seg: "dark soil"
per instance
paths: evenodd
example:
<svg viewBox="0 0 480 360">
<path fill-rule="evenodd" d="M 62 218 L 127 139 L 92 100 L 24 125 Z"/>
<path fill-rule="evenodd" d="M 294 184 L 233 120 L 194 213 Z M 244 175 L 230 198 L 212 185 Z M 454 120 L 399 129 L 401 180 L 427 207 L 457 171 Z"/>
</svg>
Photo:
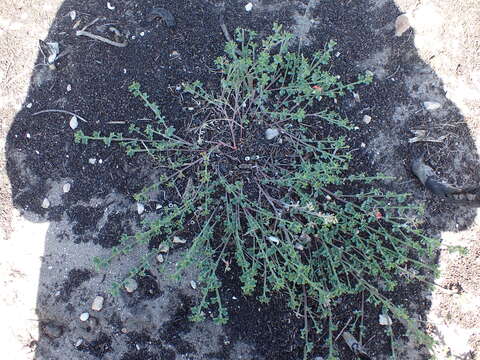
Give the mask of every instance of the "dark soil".
<svg viewBox="0 0 480 360">
<path fill-rule="evenodd" d="M 162 172 L 143 157 L 128 158 L 119 147 L 93 143 L 86 146 L 73 143 L 73 132 L 68 125 L 70 116 L 51 113 L 32 116 L 37 110 L 62 109 L 75 112 L 89 121 L 78 126 L 85 132 L 126 132 L 126 125 L 112 124 L 112 121 L 138 121 L 152 115 L 146 108 L 129 94 L 128 85 L 137 80 L 162 109 L 163 114 L 180 128 L 190 125 L 192 114 L 187 109 L 190 105 L 175 88 L 182 83 L 200 80 L 209 88 L 215 88 L 218 78 L 210 69 L 215 58 L 222 54 L 225 40 L 219 28 L 219 1 L 179 0 L 123 1 L 113 13 L 97 1 L 66 0 L 60 10 L 46 41 L 59 41 L 62 49 L 70 47 L 71 53 L 61 59 L 52 73 L 44 67 L 36 67 L 26 103 L 33 103 L 32 109 L 23 108 L 17 115 L 7 138 L 8 175 L 11 181 L 14 205 L 27 216 L 40 215 L 44 220 L 57 221 L 65 217 L 71 219 L 71 239 L 66 241 L 96 244 L 106 248 L 117 245 L 121 234 L 128 233 L 140 219 L 134 209 L 120 202 L 121 211 L 109 212 L 111 193 L 130 197 Z M 424 110 L 400 124 L 395 122 L 395 104 L 402 103 L 409 109 L 414 109 L 405 77 L 424 65 L 418 57 L 411 37 L 395 38 L 377 30 L 389 26 L 399 13 L 393 1 L 387 1 L 375 17 L 369 16 L 371 5 L 366 1 L 326 1 L 312 7 L 311 14 L 317 25 L 310 31 L 311 45 L 305 45 L 305 53 L 315 51 L 331 38 L 338 42 L 337 50 L 340 54 L 331 70 L 349 81 L 368 67 L 363 65 L 377 52 L 388 46 L 394 49 L 386 73 L 395 74 L 396 82 L 389 78 L 377 79 L 371 86 L 359 90 L 360 104 L 348 97 L 340 103 L 340 112 L 360 127 L 348 138 L 355 155 L 354 170 L 373 173 L 382 162 L 377 151 L 361 147 L 386 129 L 405 141 L 410 136 L 409 129 L 436 123 Z M 304 322 L 287 309 L 285 299 L 280 296 L 266 306 L 241 294 L 239 282 L 233 271 L 224 276 L 226 302 L 230 316 L 221 350 L 210 354 L 210 359 L 232 359 L 235 342 L 252 344 L 256 359 L 292 360 L 301 358 L 303 343 L 299 334 Z M 179 294 L 180 304 L 174 308 L 169 319 L 152 333 L 130 333 L 123 352 L 115 352 L 113 337 L 98 329 L 95 338 L 79 346 L 77 350 L 102 360 L 109 353 L 122 360 L 175 359 L 176 354 L 195 357 L 197 344 L 183 338 L 195 326 L 187 319 L 195 299 L 191 296 Z M 264 35 L 270 32 L 273 22 L 282 23 L 288 30 L 294 26 L 293 14 L 298 11 L 303 14 L 306 2 L 294 1 L 278 4 L 274 1 L 259 1 L 266 10 L 246 12 L 242 1 L 232 0 L 225 3 L 225 21 L 228 28 L 242 27 L 255 30 Z M 106 37 L 112 36 L 96 26 L 112 22 L 123 33 L 135 37 L 126 48 L 118 48 L 83 37 L 77 37 L 67 12 L 77 9 L 83 26 L 98 17 L 102 18 L 88 30 Z M 365 302 L 364 325 L 368 332 L 365 347 L 374 358 L 385 358 L 390 351 L 390 339 L 378 321 L 379 309 Z M 439 230 L 459 224 L 465 228 L 471 221 L 473 212 L 440 202 L 427 195 L 430 202 L 427 210 L 432 216 L 432 226 Z M 134 295 L 123 295 L 126 308 L 133 309 L 162 296 L 168 289 L 161 289 L 153 273 L 139 280 L 139 290 Z M 416 283 L 388 295 L 409 310 L 413 303 L 421 321 L 430 303 L 418 299 L 425 293 L 425 285 Z M 78 287 L 93 276 L 88 269 L 72 269 L 64 282 L 58 284 L 61 294 L 58 300 L 67 304 Z M 394 148 L 395 158 L 388 159 L 388 164 L 404 162 L 402 177 L 410 176 L 407 163 L 425 149 L 402 140 L 385 145 Z M 70 178 L 73 190 L 61 196 L 62 201 L 45 210 L 41 205 L 51 181 Z M 342 299 L 335 307 L 335 322 L 340 330 L 363 304 L 361 296 Z M 172 28 L 158 20 L 149 22 L 146 18 L 154 6 L 169 9 L 175 17 L 176 26 Z M 441 166 L 449 163 L 451 157 L 429 144 L 430 160 Z M 416 195 L 424 196 L 416 181 L 387 184 L 398 191 L 416 191 Z M 360 114 L 372 110 L 381 123 L 374 126 L 362 126 Z M 473 146 L 467 127 L 461 124 L 452 129 L 456 137 L 464 139 L 468 146 Z M 340 339 L 336 344 L 342 360 L 355 359 L 350 350 Z M 114 328 L 117 335 L 121 336 L 122 320 L 106 319 L 101 326 Z M 325 355 L 324 335 L 316 340 L 315 355 Z M 400 338 L 404 333 L 403 327 L 395 322 L 394 334 Z M 478 177 L 472 165 L 464 176 Z M 447 111 L 458 116 L 456 109 L 450 104 Z M 89 164 L 90 157 L 97 159 L 96 165 Z M 439 91 L 439 82 L 432 85 L 434 91 Z M 96 205 L 92 205 L 92 199 L 103 199 Z M 47 345 L 57 340 L 43 339 Z M 165 202 L 174 201 L 166 195 Z M 70 83 L 72 92 L 65 90 Z"/>
</svg>

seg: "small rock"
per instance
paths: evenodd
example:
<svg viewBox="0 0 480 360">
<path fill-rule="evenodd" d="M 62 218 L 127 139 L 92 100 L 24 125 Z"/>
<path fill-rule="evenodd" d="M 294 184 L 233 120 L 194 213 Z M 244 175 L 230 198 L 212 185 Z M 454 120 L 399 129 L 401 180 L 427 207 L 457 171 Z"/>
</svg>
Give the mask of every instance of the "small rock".
<svg viewBox="0 0 480 360">
<path fill-rule="evenodd" d="M 67 92 L 70 92 L 72 88 L 70 84 L 68 84 L 66 88 Z"/>
<path fill-rule="evenodd" d="M 100 296 L 96 296 L 93 301 L 91 309 L 95 311 L 99 311 L 102 310 L 104 301 L 104 298 Z"/>
<path fill-rule="evenodd" d="M 63 191 L 64 193 L 68 193 L 69 192 L 71 188 L 71 184 L 69 183 L 65 183 L 63 186 Z"/>
<path fill-rule="evenodd" d="M 197 285 L 195 281 L 193 280 L 191 280 L 190 284 L 193 289 L 195 290 L 197 289 Z"/>
<path fill-rule="evenodd" d="M 138 287 L 138 285 L 136 281 L 132 278 L 130 278 L 126 280 L 125 287 L 126 291 L 130 293 L 134 292 Z"/>
<path fill-rule="evenodd" d="M 33 104 L 32 103 L 28 103 L 26 106 L 26 108 L 30 109 L 30 107 L 31 109 Z"/>
<path fill-rule="evenodd" d="M 440 108 L 441 108 L 441 104 L 437 102 L 436 102 L 427 101 L 423 103 L 425 108 L 430 111 L 436 110 Z"/>
<path fill-rule="evenodd" d="M 361 145 L 360 143 L 361 148 L 365 148 L 366 146 L 366 144 L 362 142 Z"/>
<path fill-rule="evenodd" d="M 278 129 L 274 128 L 270 128 L 265 131 L 265 137 L 267 140 L 271 140 L 278 136 L 280 133 Z"/>
<path fill-rule="evenodd" d="M 73 10 L 68 13 L 68 14 L 70 17 L 73 22 L 76 18 L 76 14 L 77 15 L 75 10 Z"/>
<path fill-rule="evenodd" d="M 141 37 L 142 35 L 142 38 L 145 34 L 145 31 L 144 33 L 143 31 L 139 33 Z"/>
<path fill-rule="evenodd" d="M 163 263 L 164 262 L 164 258 L 162 254 L 158 254 L 156 258 L 159 263 Z"/>
<path fill-rule="evenodd" d="M 144 205 L 141 203 L 137 203 L 137 212 L 139 215 L 143 213 L 145 209 Z"/>
<path fill-rule="evenodd" d="M 186 240 L 181 238 L 177 236 L 174 236 L 173 240 L 171 241 L 174 243 L 181 244 L 185 244 L 186 242 Z"/>
<path fill-rule="evenodd" d="M 61 326 L 58 326 L 51 323 L 50 323 L 48 324 L 47 324 L 42 327 L 43 331 L 44 334 L 51 339 L 54 339 L 59 337 L 63 334 L 63 330 Z"/>
<path fill-rule="evenodd" d="M 110 10 L 114 10 L 115 9 L 115 5 L 114 7 L 110 2 L 107 2 L 107 8 Z"/>
<path fill-rule="evenodd" d="M 180 55 L 181 54 L 177 51 L 175 50 L 171 52 L 170 57 L 179 57 Z"/>
<path fill-rule="evenodd" d="M 77 348 L 81 346 L 83 343 L 83 339 L 78 339 L 75 344 L 75 348 L 76 346 Z"/>
<path fill-rule="evenodd" d="M 369 124 L 370 123 L 372 119 L 371 116 L 367 115 L 364 115 L 363 120 L 363 121 L 365 124 Z"/>
<path fill-rule="evenodd" d="M 254 5 L 250 2 L 245 5 L 245 9 L 248 13 L 249 12 L 252 10 L 253 6 Z"/>
<path fill-rule="evenodd" d="M 158 251 L 162 253 L 168 253 L 169 251 L 169 246 L 165 243 L 164 242 L 159 245 Z"/>
<path fill-rule="evenodd" d="M 162 208 L 163 206 L 160 204 L 156 204 L 155 208 L 157 209 L 155 210 L 158 210 Z"/>
<path fill-rule="evenodd" d="M 96 164 L 97 161 L 96 158 L 91 158 L 88 160 L 89 164 L 93 165 Z"/>
<path fill-rule="evenodd" d="M 48 198 L 45 198 L 42 203 L 42 205 L 41 203 L 42 208 L 46 209 L 49 208 L 50 204 L 50 200 L 49 202 Z"/>
<path fill-rule="evenodd" d="M 280 241 L 278 237 L 273 236 L 269 236 L 267 239 L 272 242 L 276 244 L 279 244 Z"/>
<path fill-rule="evenodd" d="M 128 332 L 129 331 L 125 328 L 122 328 L 121 331 L 123 334 L 127 334 Z"/>
<path fill-rule="evenodd" d="M 410 28 L 410 24 L 408 16 L 405 14 L 401 14 L 403 15 L 398 16 L 395 22 L 395 36 L 400 37 L 402 36 L 404 32 L 408 30 Z"/>
<path fill-rule="evenodd" d="M 80 315 L 80 320 L 84 322 L 88 320 L 89 318 L 90 317 L 88 312 L 85 312 Z"/>
<path fill-rule="evenodd" d="M 392 325 L 392 321 L 390 317 L 389 316 L 384 314 L 380 314 L 379 317 L 379 324 L 385 326 L 390 326 Z"/>
</svg>

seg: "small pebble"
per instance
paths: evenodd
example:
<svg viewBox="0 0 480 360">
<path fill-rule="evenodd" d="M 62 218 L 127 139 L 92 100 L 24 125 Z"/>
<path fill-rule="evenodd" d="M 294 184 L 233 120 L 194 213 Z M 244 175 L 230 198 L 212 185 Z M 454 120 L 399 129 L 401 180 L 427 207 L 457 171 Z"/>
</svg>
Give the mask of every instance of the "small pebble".
<svg viewBox="0 0 480 360">
<path fill-rule="evenodd" d="M 71 188 L 71 184 L 69 183 L 65 183 L 63 186 L 63 191 L 64 193 L 68 193 L 69 192 Z"/>
<path fill-rule="evenodd" d="M 249 156 L 247 156 L 243 159 L 246 161 L 250 161 L 251 159 L 251 157 Z"/>
<path fill-rule="evenodd" d="M 28 133 L 26 133 L 26 136 L 29 140 L 31 137 L 32 136 Z"/>
<path fill-rule="evenodd" d="M 92 304 L 92 310 L 97 311 L 98 311 L 102 310 L 104 301 L 104 298 L 100 296 L 96 296 L 93 301 Z"/>
<path fill-rule="evenodd" d="M 181 244 L 185 244 L 186 242 L 186 240 L 181 238 L 177 236 L 174 236 L 173 240 L 171 241 L 174 243 Z"/>
<path fill-rule="evenodd" d="M 195 290 L 197 289 L 197 285 L 195 281 L 193 280 L 191 280 L 190 284 L 193 289 Z"/>
<path fill-rule="evenodd" d="M 360 145 L 363 149 L 364 148 L 366 147 L 366 144 L 362 142 Z"/>
<path fill-rule="evenodd" d="M 253 6 L 254 5 L 250 2 L 245 5 L 245 10 L 248 12 L 252 10 Z"/>
<path fill-rule="evenodd" d="M 115 9 L 115 5 L 114 7 L 110 2 L 107 2 L 107 8 L 110 10 L 114 10 Z"/>
<path fill-rule="evenodd" d="M 96 158 L 91 158 L 88 160 L 89 164 L 93 164 L 92 165 L 96 164 L 97 161 Z"/>
<path fill-rule="evenodd" d="M 68 84 L 66 88 L 67 92 L 70 92 L 72 88 L 70 84 Z"/>
<path fill-rule="evenodd" d="M 87 312 L 85 312 L 80 315 L 80 320 L 84 322 L 88 320 L 89 318 L 89 313 Z"/>
<path fill-rule="evenodd" d="M 78 123 L 77 116 L 72 116 L 72 118 L 71 118 L 69 123 L 70 127 L 74 130 L 78 127 Z"/>
<path fill-rule="evenodd" d="M 41 206 L 43 206 L 41 207 L 45 209 L 49 208 L 50 204 L 50 202 L 46 197 L 43 201 Z"/>
<path fill-rule="evenodd" d="M 134 292 L 138 287 L 138 285 L 136 281 L 134 279 L 130 278 L 126 280 L 125 287 L 126 291 L 130 293 Z"/>
<path fill-rule="evenodd" d="M 388 315 L 380 314 L 379 317 L 379 324 L 385 326 L 390 326 L 392 325 L 392 321 L 390 317 Z"/>
<path fill-rule="evenodd" d="M 278 136 L 280 133 L 278 129 L 274 128 L 270 128 L 265 131 L 265 137 L 267 140 L 271 140 Z"/>
<path fill-rule="evenodd" d="M 173 57 L 179 57 L 180 55 L 181 54 L 177 51 L 175 50 L 171 52 L 170 56 Z"/>
<path fill-rule="evenodd" d="M 164 258 L 162 254 L 158 254 L 156 258 L 159 263 L 163 263 L 164 262 Z"/>
<path fill-rule="evenodd" d="M 159 246 L 158 251 L 162 253 L 168 253 L 169 251 L 169 246 L 165 243 L 161 243 Z"/>
<path fill-rule="evenodd" d="M 156 208 L 155 206 L 156 210 L 163 208 L 161 207 L 164 207 L 160 204 L 156 204 Z"/>
<path fill-rule="evenodd" d="M 76 346 L 77 348 L 81 346 L 83 343 L 83 339 L 78 339 L 75 344 L 75 348 Z"/>
<path fill-rule="evenodd" d="M 276 244 L 279 244 L 280 241 L 278 237 L 273 236 L 269 236 L 267 239 L 272 242 Z"/>
<path fill-rule="evenodd" d="M 76 12 L 77 11 L 73 10 L 69 12 L 69 15 L 72 21 L 74 21 L 76 18 Z"/>
<path fill-rule="evenodd" d="M 125 328 L 122 328 L 121 331 L 123 334 L 127 334 L 128 332 L 129 331 Z"/>
<path fill-rule="evenodd" d="M 436 110 L 440 108 L 441 108 L 441 104 L 437 102 L 435 102 L 427 101 L 423 103 L 424 106 L 427 110 L 432 111 Z"/>
<path fill-rule="evenodd" d="M 372 119 L 371 116 L 367 115 L 364 115 L 363 120 L 363 121 L 365 124 L 369 124 L 370 123 Z"/>
<path fill-rule="evenodd" d="M 137 203 L 137 212 L 139 215 L 143 213 L 145 209 L 144 205 L 141 203 Z"/>
<path fill-rule="evenodd" d="M 26 106 L 26 108 L 30 109 L 30 107 L 31 109 L 33 104 L 32 103 L 28 103 Z"/>
</svg>

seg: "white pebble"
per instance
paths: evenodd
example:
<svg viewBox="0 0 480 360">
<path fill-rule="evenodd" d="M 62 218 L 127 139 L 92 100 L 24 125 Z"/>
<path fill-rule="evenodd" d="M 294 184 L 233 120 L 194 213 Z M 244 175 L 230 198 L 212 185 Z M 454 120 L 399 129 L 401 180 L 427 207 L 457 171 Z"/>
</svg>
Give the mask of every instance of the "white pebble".
<svg viewBox="0 0 480 360">
<path fill-rule="evenodd" d="M 169 246 L 165 243 L 161 243 L 159 246 L 158 251 L 162 253 L 168 253 L 169 251 Z"/>
<path fill-rule="evenodd" d="M 83 341 L 83 339 L 78 339 L 75 344 L 75 347 L 80 347 L 78 346 L 82 345 Z"/>
<path fill-rule="evenodd" d="M 91 158 L 88 160 L 89 164 L 93 164 L 92 165 L 96 164 L 97 161 L 96 158 Z"/>
<path fill-rule="evenodd" d="M 436 102 L 427 101 L 423 103 L 423 104 L 426 109 L 430 111 L 436 110 L 440 108 L 441 108 L 441 104 L 437 102 Z"/>
<path fill-rule="evenodd" d="M 63 191 L 64 193 L 68 193 L 69 192 L 71 188 L 71 184 L 69 183 L 65 183 L 63 186 Z"/>
<path fill-rule="evenodd" d="M 50 204 L 50 202 L 46 197 L 43 201 L 41 206 L 43 206 L 41 207 L 45 209 L 49 208 Z"/>
<path fill-rule="evenodd" d="M 87 321 L 89 318 L 89 313 L 87 312 L 85 312 L 80 315 L 80 320 L 83 322 Z"/>
<path fill-rule="evenodd" d="M 141 33 L 140 31 L 140 36 L 142 36 L 142 38 L 145 34 L 146 33 L 142 31 Z"/>
<path fill-rule="evenodd" d="M 197 289 L 197 285 L 195 281 L 193 280 L 191 280 L 190 284 L 191 286 L 194 290 Z"/>
<path fill-rule="evenodd" d="M 363 121 L 365 124 L 369 124 L 370 123 L 372 119 L 371 116 L 367 115 L 364 115 L 363 120 Z"/>
<path fill-rule="evenodd" d="M 30 107 L 31 109 L 33 104 L 32 103 L 28 103 L 26 106 L 26 108 L 30 109 Z"/>
<path fill-rule="evenodd" d="M 131 293 L 135 291 L 138 287 L 138 285 L 136 281 L 134 279 L 130 278 L 128 280 L 127 278 L 125 285 L 124 285 L 127 292 Z"/>
<path fill-rule="evenodd" d="M 278 237 L 273 236 L 269 236 L 267 239 L 272 242 L 276 244 L 279 244 L 280 241 Z"/>
<path fill-rule="evenodd" d="M 156 258 L 159 263 L 163 263 L 164 262 L 164 258 L 162 254 L 158 254 Z"/>
<path fill-rule="evenodd" d="M 68 84 L 66 88 L 67 92 L 70 92 L 72 88 L 70 84 Z"/>
<path fill-rule="evenodd" d="M 74 115 L 70 120 L 69 124 L 72 129 L 74 130 L 78 127 L 78 123 L 77 116 Z"/>
<path fill-rule="evenodd" d="M 250 11 L 252 10 L 253 6 L 254 5 L 250 2 L 245 5 L 245 10 L 249 12 Z"/>
<path fill-rule="evenodd" d="M 390 317 L 388 315 L 380 314 L 379 317 L 379 324 L 385 326 L 390 326 L 392 325 L 392 321 Z"/>
<path fill-rule="evenodd" d="M 367 147 L 366 146 L 366 144 L 362 142 L 360 146 L 363 148 Z"/>
<path fill-rule="evenodd" d="M 143 213 L 145 209 L 144 205 L 141 203 L 137 203 L 137 212 L 139 215 Z"/>
<path fill-rule="evenodd" d="M 31 137 L 32 136 L 28 133 L 26 133 L 26 136 L 29 140 Z"/>
<path fill-rule="evenodd" d="M 93 301 L 92 304 L 92 310 L 96 311 L 100 311 L 103 308 L 104 298 L 100 296 L 96 296 Z"/>
<path fill-rule="evenodd" d="M 174 243 L 181 244 L 185 244 L 186 242 L 186 240 L 181 238 L 177 236 L 174 236 L 173 240 L 171 241 Z"/>
<path fill-rule="evenodd" d="M 265 137 L 267 140 L 271 140 L 278 136 L 280 133 L 278 129 L 274 128 L 270 128 L 265 131 Z"/>
<path fill-rule="evenodd" d="M 115 5 L 114 7 L 110 2 L 107 2 L 107 8 L 110 10 L 114 10 L 115 9 Z"/>
</svg>

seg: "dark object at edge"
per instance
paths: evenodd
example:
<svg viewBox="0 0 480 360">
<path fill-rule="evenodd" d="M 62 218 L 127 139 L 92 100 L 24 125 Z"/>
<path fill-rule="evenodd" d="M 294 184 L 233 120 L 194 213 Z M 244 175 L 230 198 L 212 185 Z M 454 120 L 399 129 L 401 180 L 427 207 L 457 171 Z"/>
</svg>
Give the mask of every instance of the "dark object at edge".
<svg viewBox="0 0 480 360">
<path fill-rule="evenodd" d="M 170 11 L 164 8 L 153 8 L 148 17 L 148 21 L 152 21 L 157 18 L 159 17 L 164 21 L 167 26 L 168 27 L 172 28 L 176 26 L 175 18 L 174 17 Z"/>
<path fill-rule="evenodd" d="M 361 344 L 348 332 L 343 332 L 342 336 L 344 340 L 352 351 L 359 359 L 366 360 L 372 360 L 372 359 L 366 352 Z"/>
<path fill-rule="evenodd" d="M 474 186 L 459 188 L 441 181 L 435 174 L 434 170 L 429 166 L 425 164 L 423 160 L 424 154 L 421 155 L 421 156 L 411 162 L 411 170 L 425 187 L 435 195 L 447 200 L 461 204 L 476 206 L 480 206 L 480 186 Z M 466 197 L 470 194 L 470 198 Z"/>
</svg>

